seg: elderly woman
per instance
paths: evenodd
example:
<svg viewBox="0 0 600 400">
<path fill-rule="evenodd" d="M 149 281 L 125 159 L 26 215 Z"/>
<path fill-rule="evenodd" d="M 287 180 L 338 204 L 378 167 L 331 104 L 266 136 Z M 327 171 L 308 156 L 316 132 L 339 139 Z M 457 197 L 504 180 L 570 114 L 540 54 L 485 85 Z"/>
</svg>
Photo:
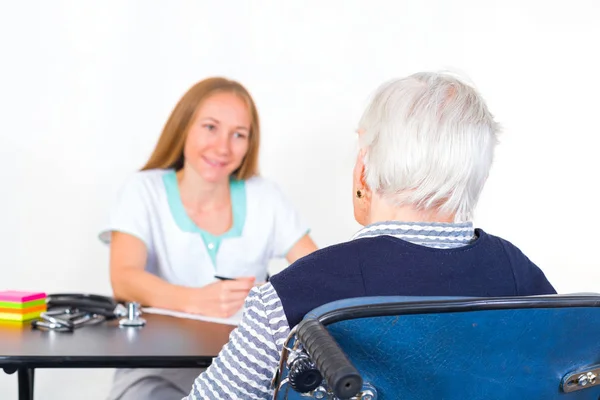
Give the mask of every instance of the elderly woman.
<svg viewBox="0 0 600 400">
<path fill-rule="evenodd" d="M 502 296 L 551 294 L 556 292 L 541 270 L 510 242 L 474 227 L 471 218 L 490 169 L 497 140 L 498 127 L 481 96 L 471 87 L 451 76 L 432 73 L 420 73 L 382 85 L 360 120 L 359 131 L 360 150 L 354 170 L 354 212 L 356 220 L 364 227 L 350 241 L 322 249 L 298 260 L 287 269 L 273 277 L 270 283 L 253 289 L 246 301 L 245 313 L 241 323 L 209 369 L 197 378 L 188 399 L 227 398 L 264 399 L 271 397 L 270 382 L 276 369 L 283 341 L 291 330 L 311 309 L 329 302 L 350 297 L 396 295 L 421 296 Z"/>
</svg>

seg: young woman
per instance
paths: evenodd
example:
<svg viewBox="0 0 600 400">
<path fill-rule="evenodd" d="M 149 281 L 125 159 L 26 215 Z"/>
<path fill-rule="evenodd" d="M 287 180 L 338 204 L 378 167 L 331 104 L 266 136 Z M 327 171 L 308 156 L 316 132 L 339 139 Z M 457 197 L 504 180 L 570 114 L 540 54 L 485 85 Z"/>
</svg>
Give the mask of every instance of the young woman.
<svg viewBox="0 0 600 400">
<path fill-rule="evenodd" d="M 210 316 L 229 317 L 242 308 L 245 299 L 253 285 L 266 281 L 268 260 L 283 256 L 291 263 L 317 249 L 308 234 L 308 229 L 294 208 L 275 184 L 258 176 L 258 162 L 260 134 L 258 113 L 252 97 L 240 83 L 221 78 L 210 78 L 197 83 L 180 100 L 167 121 L 153 153 L 145 166 L 131 177 L 122 188 L 110 213 L 108 226 L 100 233 L 101 240 L 110 245 L 110 276 L 115 298 L 139 302 L 145 305 Z M 117 370 L 111 399 L 175 399 L 186 395 L 199 371 L 184 369 L 146 370 Z"/>
</svg>

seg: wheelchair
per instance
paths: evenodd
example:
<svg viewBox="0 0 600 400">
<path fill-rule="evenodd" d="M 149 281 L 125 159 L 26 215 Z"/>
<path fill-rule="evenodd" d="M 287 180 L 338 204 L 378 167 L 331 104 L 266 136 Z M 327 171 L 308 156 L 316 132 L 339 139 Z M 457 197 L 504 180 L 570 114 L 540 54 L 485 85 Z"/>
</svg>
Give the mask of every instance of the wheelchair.
<svg viewBox="0 0 600 400">
<path fill-rule="evenodd" d="M 531 399 L 600 399 L 600 294 L 576 294 L 515 297 L 475 298 L 447 297 L 367 297 L 339 300 L 319 307 L 309 313 L 292 331 L 284 344 L 279 367 L 272 382 L 275 400 L 337 399 L 370 400 L 398 399 L 402 400 Z"/>
</svg>

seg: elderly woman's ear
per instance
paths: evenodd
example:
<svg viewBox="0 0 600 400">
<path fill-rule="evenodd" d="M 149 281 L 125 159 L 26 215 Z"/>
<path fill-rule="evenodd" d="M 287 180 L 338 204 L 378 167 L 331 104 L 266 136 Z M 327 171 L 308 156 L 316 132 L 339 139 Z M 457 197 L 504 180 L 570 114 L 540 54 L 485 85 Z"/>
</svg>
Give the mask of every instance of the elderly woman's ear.
<svg viewBox="0 0 600 400">
<path fill-rule="evenodd" d="M 363 161 L 365 154 L 365 150 L 361 150 L 357 156 L 353 174 L 353 205 L 355 218 L 358 223 L 364 226 L 370 224 L 371 204 L 372 192 L 365 180 L 365 166 Z"/>
</svg>

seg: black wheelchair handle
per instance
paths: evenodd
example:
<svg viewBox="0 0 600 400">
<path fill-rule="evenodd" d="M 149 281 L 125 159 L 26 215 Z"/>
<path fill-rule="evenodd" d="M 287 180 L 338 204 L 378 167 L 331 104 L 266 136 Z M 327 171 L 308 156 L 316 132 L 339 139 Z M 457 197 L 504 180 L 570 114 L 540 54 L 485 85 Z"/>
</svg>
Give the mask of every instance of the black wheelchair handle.
<svg viewBox="0 0 600 400">
<path fill-rule="evenodd" d="M 338 344 L 325 327 L 317 320 L 304 320 L 298 325 L 297 335 L 298 339 L 303 346 L 333 392 L 339 399 L 348 399 L 356 395 L 361 391 L 363 383 L 362 377 L 357 370 L 352 364 Z"/>
</svg>

